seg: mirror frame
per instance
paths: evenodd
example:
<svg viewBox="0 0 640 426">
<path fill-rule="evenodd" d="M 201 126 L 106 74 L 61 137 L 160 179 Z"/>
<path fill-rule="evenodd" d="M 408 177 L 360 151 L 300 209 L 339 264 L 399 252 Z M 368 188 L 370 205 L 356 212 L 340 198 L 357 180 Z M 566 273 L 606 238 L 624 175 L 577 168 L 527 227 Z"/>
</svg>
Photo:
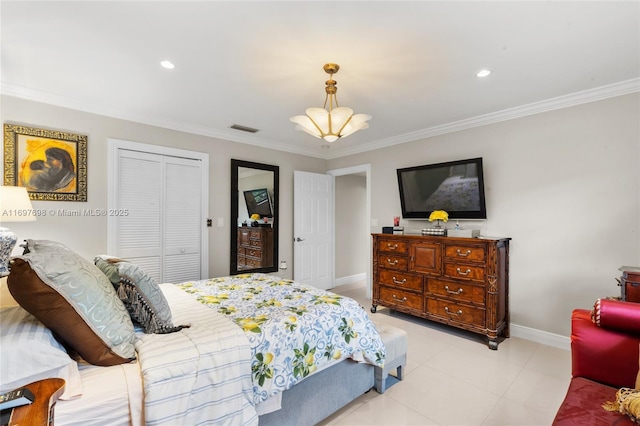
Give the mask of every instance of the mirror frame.
<svg viewBox="0 0 640 426">
<path fill-rule="evenodd" d="M 279 166 L 265 164 L 241 160 L 231 159 L 231 193 L 230 236 L 230 275 L 235 275 L 243 273 L 266 272 L 277 272 L 279 263 L 279 177 Z M 270 267 L 238 270 L 237 252 L 238 248 L 237 240 L 238 236 L 238 205 L 240 198 L 238 180 L 238 171 L 240 167 L 257 169 L 273 172 L 273 214 L 274 216 L 272 224 L 273 230 L 273 266 Z"/>
</svg>

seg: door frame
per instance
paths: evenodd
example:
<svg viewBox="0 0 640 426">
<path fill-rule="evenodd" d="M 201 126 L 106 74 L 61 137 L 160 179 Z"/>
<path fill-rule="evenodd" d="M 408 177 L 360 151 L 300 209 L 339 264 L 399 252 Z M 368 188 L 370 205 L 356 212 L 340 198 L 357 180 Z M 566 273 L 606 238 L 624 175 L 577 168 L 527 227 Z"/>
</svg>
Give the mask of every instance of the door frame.
<svg viewBox="0 0 640 426">
<path fill-rule="evenodd" d="M 117 191 L 116 178 L 119 172 L 118 165 L 118 151 L 122 149 L 147 153 L 198 160 L 202 162 L 201 176 L 201 198 L 202 202 L 201 213 L 201 219 L 207 221 L 209 208 L 209 154 L 200 152 L 123 140 L 108 137 L 107 170 L 107 209 L 115 208 L 115 202 L 117 198 Z M 200 254 L 201 252 L 201 269 L 200 274 L 202 278 L 209 278 L 209 247 L 208 228 L 203 224 L 202 228 Z M 107 219 L 107 254 L 116 252 L 115 243 L 116 239 L 115 228 L 117 217 L 109 215 Z"/>
<path fill-rule="evenodd" d="M 341 176 L 365 173 L 366 197 L 366 212 L 365 219 L 371 229 L 371 164 L 363 164 L 361 165 L 338 169 L 330 170 L 326 173 L 334 177 L 334 181 L 336 176 Z M 366 275 L 366 294 L 367 298 L 372 298 L 372 292 L 372 239 L 369 234 L 369 237 L 363 245 L 368 248 L 369 264 L 369 268 L 365 271 Z M 335 234 L 335 204 L 335 190 L 333 195 L 334 199 L 332 217 L 333 229 Z M 333 272 L 333 282 L 336 282 L 335 271 L 335 255 L 336 251 L 334 246 Z M 336 237 L 334 233 L 333 241 L 335 246 Z"/>
</svg>

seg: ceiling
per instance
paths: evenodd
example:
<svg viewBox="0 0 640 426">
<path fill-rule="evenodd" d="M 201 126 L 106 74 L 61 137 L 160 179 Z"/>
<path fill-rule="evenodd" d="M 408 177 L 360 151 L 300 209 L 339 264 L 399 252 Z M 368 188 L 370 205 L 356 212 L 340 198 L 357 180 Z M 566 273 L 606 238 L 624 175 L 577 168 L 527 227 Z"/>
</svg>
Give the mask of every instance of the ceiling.
<svg viewBox="0 0 640 426">
<path fill-rule="evenodd" d="M 636 1 L 467 1 L 286 1 L 244 1 L 38 2 L 1 1 L 0 5 L 1 37 L 0 93 L 159 126 L 323 158 L 334 158 L 515 117 L 640 90 L 640 2 Z M 336 74 L 339 104 L 372 116 L 369 128 L 330 144 L 295 129 L 289 118 L 323 104 L 326 75 L 321 67 L 328 62 L 338 63 L 342 69 Z M 260 129 L 255 135 L 229 128 L 234 124 Z M 493 71 L 489 77 L 477 78 L 475 73 L 484 67 Z M 160 66 L 162 59 L 176 64 L 171 71 Z"/>
</svg>

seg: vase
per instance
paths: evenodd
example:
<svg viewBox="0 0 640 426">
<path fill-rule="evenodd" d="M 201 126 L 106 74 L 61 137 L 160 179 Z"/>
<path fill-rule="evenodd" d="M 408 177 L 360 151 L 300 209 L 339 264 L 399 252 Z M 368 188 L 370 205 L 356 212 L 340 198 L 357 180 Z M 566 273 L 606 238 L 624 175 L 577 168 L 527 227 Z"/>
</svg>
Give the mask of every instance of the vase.
<svg viewBox="0 0 640 426">
<path fill-rule="evenodd" d="M 437 219 L 435 224 L 434 227 L 435 228 L 439 228 L 437 229 L 441 228 L 441 223 L 440 219 Z"/>
</svg>

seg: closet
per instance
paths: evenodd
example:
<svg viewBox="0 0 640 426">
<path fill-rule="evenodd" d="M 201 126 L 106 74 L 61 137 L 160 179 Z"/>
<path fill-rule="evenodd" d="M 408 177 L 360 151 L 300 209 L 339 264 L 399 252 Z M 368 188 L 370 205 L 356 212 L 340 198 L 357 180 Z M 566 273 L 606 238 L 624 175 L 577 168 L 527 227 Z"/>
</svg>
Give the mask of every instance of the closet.
<svg viewBox="0 0 640 426">
<path fill-rule="evenodd" d="M 123 258 L 138 265 L 158 282 L 180 282 L 204 278 L 208 275 L 206 229 L 206 207 L 208 203 L 205 190 L 206 184 L 204 173 L 208 168 L 208 158 L 205 154 L 117 141 L 110 151 L 111 164 L 109 181 L 108 254 Z"/>
</svg>

